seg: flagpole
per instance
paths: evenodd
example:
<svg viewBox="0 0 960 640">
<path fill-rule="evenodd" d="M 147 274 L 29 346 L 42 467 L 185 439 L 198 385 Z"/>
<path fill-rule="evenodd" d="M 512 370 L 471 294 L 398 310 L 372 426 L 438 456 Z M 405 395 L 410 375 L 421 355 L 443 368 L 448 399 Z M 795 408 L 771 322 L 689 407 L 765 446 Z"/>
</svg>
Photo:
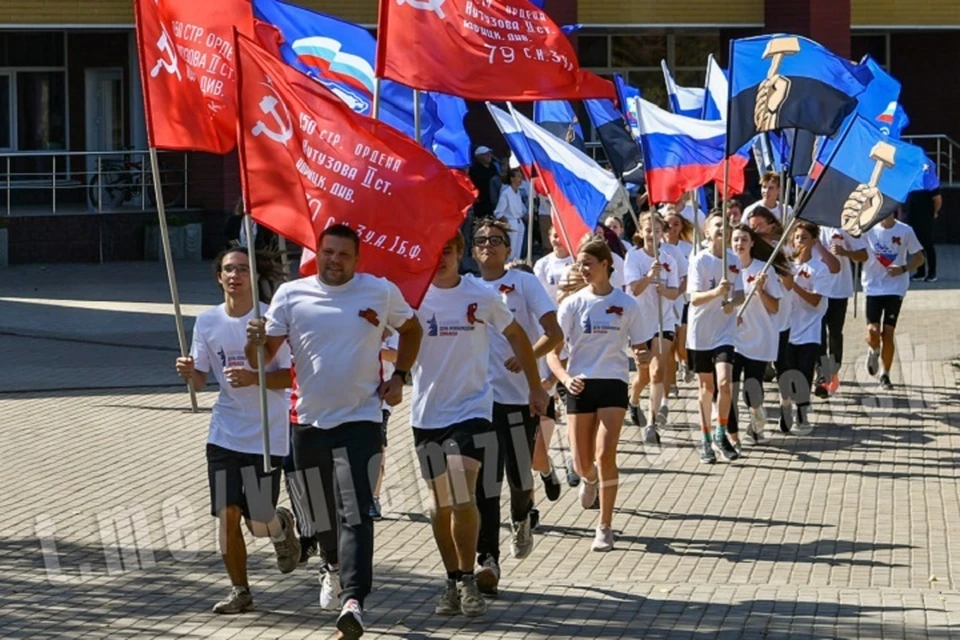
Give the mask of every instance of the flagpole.
<svg viewBox="0 0 960 640">
<path fill-rule="evenodd" d="M 658 330 L 658 350 L 662 358 L 663 354 L 663 302 L 659 288 L 663 278 L 658 274 L 655 286 L 655 292 L 657 296 Z M 658 235 L 659 215 L 654 211 L 652 211 L 650 217 L 653 239 L 653 256 L 656 263 L 660 264 L 659 239 Z"/>
<path fill-rule="evenodd" d="M 189 354 L 175 271 L 170 243 L 158 160 L 157 148 L 152 145 L 149 149 L 150 163 L 156 203 L 158 212 L 160 236 L 174 311 L 177 335 L 182 357 L 187 358 Z M 196 413 L 199 409 L 195 390 L 191 382 L 187 382 L 192 412 Z"/>
<path fill-rule="evenodd" d="M 532 256 L 533 248 L 534 205 L 535 187 L 534 189 L 533 176 L 528 182 L 528 209 L 527 236 L 527 252 L 526 261 L 530 266 L 534 265 Z"/>
<path fill-rule="evenodd" d="M 722 254 L 722 267 L 723 271 L 722 282 L 728 282 L 728 241 L 729 225 L 727 212 L 728 208 L 728 199 L 729 167 L 729 155 L 726 155 L 724 162 L 724 182 L 721 187 L 722 207 L 722 229 L 723 233 Z"/>
<path fill-rule="evenodd" d="M 701 236 L 701 229 L 699 225 L 699 203 L 695 191 L 689 191 L 693 213 L 694 241 L 694 253 L 698 252 L 700 248 Z M 681 216 L 680 212 L 676 212 Z"/>
<path fill-rule="evenodd" d="M 373 100 L 371 112 L 372 118 L 379 121 L 381 97 L 381 81 L 379 77 L 374 77 L 374 87 Z"/>
<path fill-rule="evenodd" d="M 414 127 L 415 138 L 416 142 L 422 144 L 421 117 L 421 92 L 418 90 L 414 90 L 413 95 Z"/>
<path fill-rule="evenodd" d="M 270 429 L 267 394 L 265 363 L 265 347 L 261 344 L 257 349 L 258 364 L 257 369 L 261 420 L 263 455 L 263 465 L 264 473 L 268 473 L 273 469 L 271 460 L 269 431 Z M 248 247 L 248 253 L 253 301 L 254 319 L 262 320 L 257 267 L 256 254 L 252 241 Z M 248 239 L 252 238 L 253 228 L 253 220 L 244 205 L 244 224 Z"/>
<path fill-rule="evenodd" d="M 774 249 L 772 254 L 759 273 L 758 277 L 766 275 L 773 263 L 776 257 L 781 251 L 789 236 L 793 228 L 799 219 L 796 215 L 790 221 L 788 226 L 784 228 L 783 234 Z M 745 309 L 758 290 L 755 286 L 749 293 L 738 310 L 736 317 L 738 321 L 741 319 Z"/>
</svg>

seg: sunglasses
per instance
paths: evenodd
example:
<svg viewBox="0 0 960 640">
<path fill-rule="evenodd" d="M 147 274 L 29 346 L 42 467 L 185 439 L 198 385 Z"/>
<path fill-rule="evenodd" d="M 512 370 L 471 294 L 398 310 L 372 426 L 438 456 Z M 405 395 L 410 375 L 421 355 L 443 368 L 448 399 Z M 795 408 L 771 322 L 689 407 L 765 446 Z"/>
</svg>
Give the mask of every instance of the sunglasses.
<svg viewBox="0 0 960 640">
<path fill-rule="evenodd" d="M 250 268 L 245 265 L 226 265 L 221 268 L 221 271 L 228 274 L 232 274 L 236 273 L 242 275 L 250 273 Z"/>
<path fill-rule="evenodd" d="M 506 244 L 505 238 L 498 236 L 476 236 L 474 239 L 474 246 L 481 247 L 487 245 L 494 247 L 502 246 Z"/>
</svg>

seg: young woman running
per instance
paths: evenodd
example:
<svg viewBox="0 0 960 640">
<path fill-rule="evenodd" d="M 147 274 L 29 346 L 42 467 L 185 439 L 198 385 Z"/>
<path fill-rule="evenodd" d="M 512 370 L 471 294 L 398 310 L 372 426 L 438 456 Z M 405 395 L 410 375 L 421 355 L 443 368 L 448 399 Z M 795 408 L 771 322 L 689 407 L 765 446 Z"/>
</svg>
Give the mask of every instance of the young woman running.
<svg viewBox="0 0 960 640">
<path fill-rule="evenodd" d="M 777 359 L 780 332 L 778 313 L 785 291 L 777 275 L 789 273 L 790 268 L 782 254 L 778 253 L 773 263 L 773 269 L 767 273 L 761 274 L 765 264 L 773 254 L 772 247 L 744 223 L 734 228 L 731 239 L 731 245 L 740 262 L 741 276 L 747 297 L 756 288 L 756 299 L 747 306 L 737 327 L 733 376 L 734 386 L 734 400 L 731 407 L 730 422 L 737 421 L 737 388 L 744 377 L 743 394 L 745 402 L 750 411 L 750 425 L 747 430 L 748 435 L 757 445 L 762 442 L 767 415 L 763 405 L 763 382 L 767 364 Z"/>
<path fill-rule="evenodd" d="M 625 277 L 629 293 L 635 297 L 643 314 L 658 324 L 657 334 L 646 343 L 651 355 L 649 366 L 639 368 L 630 390 L 630 408 L 633 420 L 640 427 L 642 422 L 639 408 L 640 396 L 647 383 L 651 385 L 649 400 L 649 418 L 644 430 L 644 443 L 659 444 L 660 436 L 657 427 L 664 428 L 669 413 L 664 384 L 675 337 L 674 301 L 680 296 L 679 279 L 680 269 L 671 251 L 662 246 L 658 247 L 658 253 L 654 255 L 654 241 L 662 232 L 663 224 L 659 216 L 651 212 L 645 212 L 639 218 L 640 227 L 635 239 L 640 248 L 630 252 L 626 258 Z M 663 332 L 659 331 L 659 314 L 663 317 Z"/>
<path fill-rule="evenodd" d="M 709 247 L 692 257 L 689 270 L 688 289 L 691 298 L 690 323 L 686 346 L 692 351 L 694 367 L 699 379 L 699 402 L 702 434 L 701 463 L 715 464 L 717 454 L 730 462 L 740 457 L 737 449 L 738 435 L 735 430 L 728 433 L 728 419 L 733 396 L 732 381 L 736 336 L 735 311 L 744 298 L 738 262 L 735 255 L 728 253 L 726 271 L 723 264 L 724 228 L 722 216 L 714 212 L 707 220 L 705 227 L 705 238 Z M 715 403 L 718 423 L 711 436 L 711 424 Z"/>
<path fill-rule="evenodd" d="M 792 293 L 793 300 L 790 318 L 790 334 L 786 352 L 786 371 L 779 375 L 778 382 L 781 389 L 781 431 L 792 431 L 802 436 L 810 432 L 809 410 L 811 389 L 815 369 L 821 348 L 821 324 L 827 309 L 827 298 L 823 295 L 830 283 L 830 271 L 820 258 L 817 250 L 820 232 L 817 224 L 799 219 L 791 236 L 795 253 L 792 264 L 794 275 Z M 791 401 L 797 404 L 797 428 L 793 427 Z"/>
<path fill-rule="evenodd" d="M 674 301 L 674 316 L 678 320 L 674 345 L 676 357 L 676 364 L 670 368 L 668 383 L 675 387 L 678 376 L 688 383 L 696 379 L 692 369 L 688 362 L 686 343 L 689 297 L 686 293 L 689 264 L 693 249 L 693 225 L 685 218 L 677 213 L 675 209 L 668 209 L 664 219 L 664 231 L 663 238 L 665 247 L 672 247 L 680 269 L 680 291 L 684 292 Z"/>
<path fill-rule="evenodd" d="M 583 244 L 578 251 L 578 267 L 588 286 L 564 299 L 559 308 L 558 317 L 569 353 L 569 359 L 565 367 L 560 358 L 561 346 L 547 356 L 551 370 L 567 389 L 568 436 L 577 473 L 583 478 L 579 488 L 581 504 L 584 508 L 593 508 L 599 497 L 600 518 L 592 548 L 596 551 L 610 551 L 613 547 L 612 516 L 618 489 L 617 445 L 627 407 L 628 363 L 625 347 L 632 346 L 639 366 L 647 360 L 646 342 L 656 331 L 655 322 L 643 317 L 635 299 L 611 285 L 613 259 L 607 243 L 598 239 Z"/>
</svg>

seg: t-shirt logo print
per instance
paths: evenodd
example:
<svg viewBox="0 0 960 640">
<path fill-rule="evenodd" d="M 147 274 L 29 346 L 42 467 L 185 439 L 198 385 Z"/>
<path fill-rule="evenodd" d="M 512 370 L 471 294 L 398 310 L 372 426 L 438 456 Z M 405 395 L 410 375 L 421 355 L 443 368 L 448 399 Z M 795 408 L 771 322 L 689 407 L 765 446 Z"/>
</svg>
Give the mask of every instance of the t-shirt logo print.
<svg viewBox="0 0 960 640">
<path fill-rule="evenodd" d="M 217 354 L 221 361 L 222 367 L 226 368 L 227 364 L 227 356 L 222 346 L 217 352 Z"/>
<path fill-rule="evenodd" d="M 756 279 L 757 276 L 755 275 L 749 275 L 747 279 L 747 284 L 749 284 L 753 283 Z"/>
<path fill-rule="evenodd" d="M 478 309 L 478 303 L 470 303 L 467 308 L 466 314 L 467 320 L 472 326 L 477 323 L 484 324 L 484 322 L 476 317 L 476 313 Z"/>
<path fill-rule="evenodd" d="M 438 336 L 439 332 L 439 325 L 435 315 L 427 320 L 428 330 L 428 336 L 433 337 Z"/>
<path fill-rule="evenodd" d="M 501 284 L 499 287 L 499 292 L 505 294 L 509 294 L 514 292 L 516 288 L 515 285 L 511 285 Z"/>
<path fill-rule="evenodd" d="M 376 327 L 380 326 L 379 318 L 377 312 L 372 309 L 368 308 L 359 311 L 358 316 L 369 322 L 371 324 Z"/>
<path fill-rule="evenodd" d="M 622 316 L 624 312 L 623 307 L 617 306 L 611 306 L 606 309 L 606 313 L 612 315 Z"/>
<path fill-rule="evenodd" d="M 901 246 L 902 242 L 901 238 L 897 236 L 893 236 L 895 237 L 892 237 L 892 244 L 899 246 Z"/>
<path fill-rule="evenodd" d="M 729 268 L 730 271 L 735 274 L 739 274 L 740 270 L 738 266 L 734 265 L 730 265 Z"/>
</svg>

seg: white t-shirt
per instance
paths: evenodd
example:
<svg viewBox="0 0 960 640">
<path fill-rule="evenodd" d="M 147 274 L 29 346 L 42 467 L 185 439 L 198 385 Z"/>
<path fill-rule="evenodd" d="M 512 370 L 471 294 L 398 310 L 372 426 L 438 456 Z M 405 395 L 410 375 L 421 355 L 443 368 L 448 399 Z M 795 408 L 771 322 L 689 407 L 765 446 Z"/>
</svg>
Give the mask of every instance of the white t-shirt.
<svg viewBox="0 0 960 640">
<path fill-rule="evenodd" d="M 683 307 L 689 302 L 689 295 L 686 291 L 686 282 L 683 280 L 688 277 L 689 271 L 689 264 L 693 254 L 693 245 L 683 240 L 679 240 L 677 245 L 663 244 L 667 249 L 671 249 L 680 269 L 680 285 L 682 289 L 681 294 L 673 303 L 674 311 L 678 326 L 682 320 Z"/>
<path fill-rule="evenodd" d="M 840 299 L 848 299 L 854 295 L 854 274 L 852 262 L 848 257 L 836 256 L 841 268 L 837 274 L 830 274 L 829 282 L 827 286 L 825 295 L 829 298 Z M 829 251 L 831 244 L 838 244 L 848 250 L 855 251 L 865 248 L 864 242 L 860 238 L 855 238 L 845 231 L 834 227 L 820 226 L 820 241 Z"/>
<path fill-rule="evenodd" d="M 301 424 L 309 424 L 324 429 L 331 429 L 348 422 L 363 421 L 382 422 L 381 403 L 376 392 L 381 382 L 379 356 L 385 326 L 396 330 L 415 315 L 396 286 L 385 279 L 359 273 L 343 286 L 332 286 L 321 283 L 317 277 L 304 278 L 282 284 L 275 295 L 267 315 L 267 334 L 271 336 L 288 336 L 296 366 L 298 397 L 295 409 Z"/>
<path fill-rule="evenodd" d="M 612 255 L 614 266 L 614 271 L 610 278 L 611 286 L 624 292 L 626 283 L 625 270 L 625 260 L 615 253 L 612 253 Z"/>
<path fill-rule="evenodd" d="M 241 366 L 250 369 L 244 354 L 247 322 L 254 318 L 253 310 L 240 319 L 227 315 L 226 306 L 222 304 L 197 316 L 194 329 L 190 354 L 194 359 L 196 370 L 206 373 L 212 372 L 221 389 L 213 408 L 207 442 L 236 452 L 262 454 L 262 426 L 259 389 L 257 385 L 234 389 L 226 380 L 223 369 L 227 367 Z M 268 389 L 267 394 L 271 455 L 286 456 L 289 452 L 288 390 Z M 265 369 L 269 372 L 291 367 L 291 356 L 289 347 L 285 342 L 280 348 L 275 358 Z M 261 313 L 267 312 L 267 305 L 261 304 Z"/>
<path fill-rule="evenodd" d="M 605 296 L 594 295 L 589 286 L 566 298 L 560 305 L 557 316 L 570 354 L 567 366 L 568 373 L 572 376 L 582 376 L 589 379 L 614 379 L 628 381 L 629 371 L 629 361 L 625 349 L 632 346 L 644 344 L 656 331 L 656 320 L 645 319 L 633 297 L 618 289 Z"/>
<path fill-rule="evenodd" d="M 822 319 L 826 313 L 828 304 L 827 298 L 824 294 L 825 289 L 829 286 L 831 275 L 827 267 L 818 256 L 813 255 L 807 263 L 793 263 L 794 281 L 794 290 L 790 292 L 793 300 L 790 318 L 790 344 L 797 345 L 821 343 Z M 812 306 L 795 292 L 798 287 L 810 293 L 822 294 L 818 306 Z"/>
<path fill-rule="evenodd" d="M 723 346 L 734 346 L 736 342 L 736 310 L 728 314 L 723 311 L 723 298 L 716 298 L 703 305 L 690 305 L 688 319 L 687 348 L 699 351 L 708 351 Z M 687 291 L 691 293 L 708 291 L 718 286 L 724 277 L 722 259 L 705 250 L 698 253 L 691 259 L 688 276 Z M 739 262 L 735 254 L 728 252 L 728 270 L 727 279 L 732 285 L 732 294 L 744 290 L 739 270 Z"/>
<path fill-rule="evenodd" d="M 495 210 L 495 215 L 506 219 L 511 226 L 515 227 L 524 220 L 527 214 L 527 208 L 523 202 L 522 196 L 520 191 L 514 191 L 512 187 L 505 184 L 500 193 L 498 203 Z"/>
<path fill-rule="evenodd" d="M 565 258 L 558 258 L 555 253 L 550 253 L 537 260 L 534 266 L 534 273 L 546 291 L 551 300 L 556 303 L 559 285 L 575 259 L 570 254 Z"/>
<path fill-rule="evenodd" d="M 688 201 L 682 209 L 678 209 L 677 213 L 696 226 L 698 226 L 702 229 L 706 219 L 706 214 L 698 206 L 697 211 L 697 221 L 694 220 L 694 207 Z"/>
<path fill-rule="evenodd" d="M 556 311 L 556 305 L 535 276 L 516 269 L 507 270 L 500 279 L 493 281 L 477 279 L 478 283 L 499 295 L 525 333 L 533 345 L 544 333 L 539 320 L 547 314 Z M 492 384 L 496 403 L 507 405 L 527 405 L 529 401 L 529 387 L 523 372 L 513 373 L 505 368 L 504 363 L 514 355 L 512 347 L 502 332 L 488 326 L 490 342 L 490 356 L 488 370 L 488 377 Z"/>
<path fill-rule="evenodd" d="M 774 207 L 770 208 L 765 206 L 762 199 L 749 205 L 743 212 L 742 221 L 746 223 L 752 211 L 757 208 L 762 206 L 767 209 L 782 223 L 784 222 L 783 209 L 782 203 L 778 201 Z M 786 209 L 788 216 L 792 215 L 793 208 L 787 205 Z"/>
<path fill-rule="evenodd" d="M 419 355 L 412 372 L 413 390 L 411 426 L 423 429 L 442 429 L 467 420 L 477 418 L 492 420 L 493 389 L 487 374 L 490 357 L 490 332 L 502 333 L 513 321 L 513 316 L 497 294 L 474 278 L 462 277 L 458 285 L 450 289 L 441 289 L 431 285 L 418 311 L 423 333 Z"/>
<path fill-rule="evenodd" d="M 741 324 L 737 327 L 736 352 L 750 359 L 763 362 L 771 362 L 777 359 L 780 329 L 778 315 L 769 313 L 760 298 L 758 292 L 744 310 Z M 748 297 L 756 286 L 756 280 L 765 264 L 758 260 L 753 260 L 749 267 L 743 267 L 740 274 L 744 287 L 744 292 Z M 771 268 L 768 272 L 764 291 L 782 304 L 785 292 L 776 273 Z"/>
<path fill-rule="evenodd" d="M 649 255 L 642 249 L 632 249 L 627 256 L 625 271 L 625 278 L 628 286 L 646 277 L 654 261 L 653 257 Z M 660 281 L 668 288 L 679 288 L 681 270 L 669 245 L 660 245 L 659 250 L 661 269 Z M 658 296 L 654 284 L 650 283 L 639 296 L 635 296 L 642 313 L 646 316 L 652 316 L 658 324 Z M 665 331 L 671 331 L 676 327 L 679 318 L 676 314 L 674 302 L 664 298 L 661 305 L 663 314 L 663 326 Z"/>
<path fill-rule="evenodd" d="M 909 288 L 909 272 L 896 276 L 890 276 L 885 269 L 891 266 L 905 266 L 908 262 L 909 256 L 922 251 L 922 246 L 917 239 L 913 229 L 907 224 L 897 221 L 890 229 L 886 229 L 879 223 L 862 236 L 869 254 L 862 271 L 862 283 L 865 294 L 869 296 L 878 296 L 891 295 L 904 296 Z"/>
</svg>

